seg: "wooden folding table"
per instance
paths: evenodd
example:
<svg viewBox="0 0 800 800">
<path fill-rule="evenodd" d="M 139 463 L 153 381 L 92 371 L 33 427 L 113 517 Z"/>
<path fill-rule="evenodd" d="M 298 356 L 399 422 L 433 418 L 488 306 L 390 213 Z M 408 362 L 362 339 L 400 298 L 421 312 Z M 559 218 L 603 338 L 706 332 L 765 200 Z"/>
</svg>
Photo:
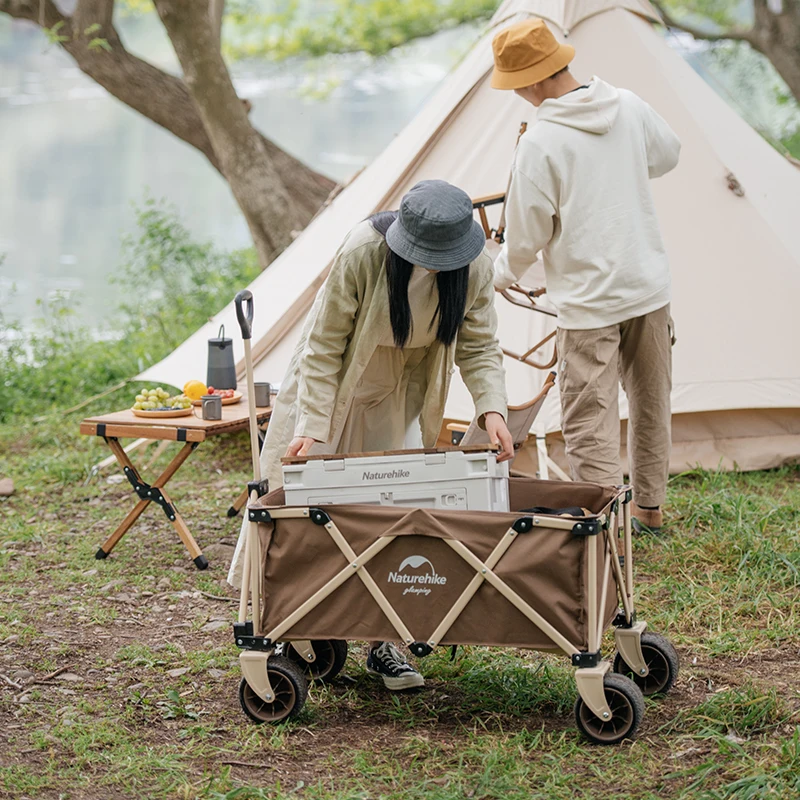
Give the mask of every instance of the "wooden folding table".
<svg viewBox="0 0 800 800">
<path fill-rule="evenodd" d="M 80 425 L 80 434 L 103 437 L 126 476 L 139 500 L 133 508 L 95 554 L 96 559 L 104 559 L 133 525 L 151 502 L 159 505 L 175 529 L 198 569 L 206 569 L 208 562 L 169 495 L 164 488 L 199 444 L 211 436 L 248 429 L 247 397 L 243 397 L 239 403 L 222 407 L 222 420 L 203 420 L 199 408 L 195 408 L 192 416 L 161 419 L 146 419 L 138 417 L 128 410 L 87 418 Z M 140 438 L 181 442 L 185 444 L 157 479 L 150 484 L 144 481 L 119 442 L 120 438 Z M 229 510 L 228 515 L 233 517 L 246 502 L 246 489 Z M 259 425 L 269 420 L 271 407 L 256 408 Z"/>
</svg>

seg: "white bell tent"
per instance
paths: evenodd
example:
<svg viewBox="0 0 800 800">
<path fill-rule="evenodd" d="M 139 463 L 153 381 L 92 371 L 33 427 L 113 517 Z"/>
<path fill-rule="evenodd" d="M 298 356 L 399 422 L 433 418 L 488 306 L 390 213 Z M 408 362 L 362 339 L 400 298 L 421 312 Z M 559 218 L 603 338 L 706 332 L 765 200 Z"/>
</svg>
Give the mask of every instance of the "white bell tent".
<svg viewBox="0 0 800 800">
<path fill-rule="evenodd" d="M 679 168 L 652 184 L 674 280 L 672 311 L 675 323 L 672 472 L 698 465 L 764 469 L 800 457 L 800 221 L 800 170 L 769 146 L 668 45 L 654 25 L 658 16 L 648 2 L 599 0 L 506 0 L 485 33 L 418 114 L 377 159 L 338 194 L 274 263 L 251 284 L 255 309 L 253 344 L 256 379 L 280 383 L 298 338 L 302 322 L 347 231 L 376 210 L 397 208 L 402 194 L 420 179 L 443 178 L 477 197 L 505 191 L 520 122 L 535 124 L 535 110 L 512 93 L 491 90 L 492 38 L 500 28 L 526 17 L 540 16 L 577 50 L 571 70 L 581 80 L 595 75 L 643 96 L 669 123 L 683 140 Z M 238 331 L 232 303 L 167 357 L 138 377 L 176 385 L 205 374 L 207 342 L 224 322 L 228 333 Z M 512 306 L 498 295 L 501 343 L 511 351 L 522 353 L 553 329 L 553 318 Z M 507 357 L 509 401 L 521 404 L 537 393 L 546 375 Z M 455 380 L 447 408 L 447 418 L 468 421 L 474 411 L 465 387 Z M 535 425 L 558 448 L 559 408 L 555 390 Z M 241 341 L 233 334 L 240 375 L 243 369 Z M 541 284 L 534 267 L 524 283 L 532 287 Z"/>
</svg>

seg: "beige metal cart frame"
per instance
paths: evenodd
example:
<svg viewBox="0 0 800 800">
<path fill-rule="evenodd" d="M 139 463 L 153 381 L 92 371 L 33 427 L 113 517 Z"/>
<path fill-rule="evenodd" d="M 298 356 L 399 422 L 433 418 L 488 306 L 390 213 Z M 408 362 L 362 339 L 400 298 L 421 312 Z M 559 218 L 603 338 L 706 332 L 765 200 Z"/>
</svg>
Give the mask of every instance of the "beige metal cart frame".
<svg viewBox="0 0 800 800">
<path fill-rule="evenodd" d="M 258 721 L 279 721 L 296 713 L 306 693 L 303 685 L 288 691 L 287 684 L 298 681 L 299 667 L 275 652 L 279 642 L 290 642 L 297 663 L 311 665 L 320 656 L 316 644 L 324 639 L 398 638 L 416 655 L 425 656 L 438 645 L 460 643 L 517 646 L 564 652 L 574 666 L 579 698 L 576 713 L 579 727 L 591 740 L 610 744 L 635 733 L 643 711 L 642 689 L 653 688 L 648 682 L 654 663 L 662 670 L 666 660 L 673 667 L 666 683 L 672 684 L 677 670 L 677 658 L 671 645 L 654 660 L 652 644 L 642 651 L 646 624 L 635 615 L 629 487 L 611 488 L 528 480 L 531 491 L 552 490 L 557 483 L 562 493 L 603 495 L 603 508 L 594 513 L 572 514 L 460 512 L 385 507 L 380 511 L 361 506 L 289 507 L 281 505 L 281 490 L 249 504 L 245 570 L 235 635 L 244 677 L 240 693 L 246 713 Z M 380 586 L 381 553 L 400 542 L 414 550 L 426 535 L 440 539 L 451 554 L 452 560 L 466 568 L 471 576 L 434 626 L 397 607 Z M 574 548 L 585 568 L 585 633 L 579 636 L 550 621 L 547 603 L 513 586 L 507 571 L 524 553 L 516 543 L 525 537 L 544 533 L 543 541 L 558 533 L 579 543 Z M 270 550 L 282 526 L 288 528 L 280 548 L 285 557 L 288 540 L 300 548 L 313 539 L 324 551 L 323 539 L 328 540 L 327 559 L 335 552 L 341 564 L 323 583 L 288 607 L 264 578 Z M 511 607 L 544 638 L 503 643 L 487 635 L 485 641 L 459 642 L 457 628 L 463 633 L 465 616 L 484 585 L 491 587 L 506 608 Z M 503 526 L 487 555 L 481 556 L 458 535 L 460 520 L 482 527 Z M 353 627 L 343 619 L 352 614 L 381 619 L 385 624 L 369 629 L 370 636 L 353 636 Z M 617 663 L 602 659 L 600 649 L 603 633 L 613 618 Z M 341 589 L 354 581 L 364 587 L 358 611 L 342 606 Z M 314 621 L 313 616 L 339 602 L 342 625 Z M 353 523 L 362 515 L 370 516 L 359 526 L 375 532 L 354 534 Z M 265 584 L 279 610 L 270 609 L 264 593 Z M 298 587 L 308 585 L 306 577 L 293 575 Z M 313 639 L 296 634 L 304 630 L 317 631 Z M 273 572 L 285 572 L 287 567 L 277 563 Z M 665 681 L 658 677 L 658 690 L 665 691 Z M 366 603 L 374 603 L 374 613 L 366 608 Z M 494 604 L 495 619 L 502 611 Z"/>
</svg>

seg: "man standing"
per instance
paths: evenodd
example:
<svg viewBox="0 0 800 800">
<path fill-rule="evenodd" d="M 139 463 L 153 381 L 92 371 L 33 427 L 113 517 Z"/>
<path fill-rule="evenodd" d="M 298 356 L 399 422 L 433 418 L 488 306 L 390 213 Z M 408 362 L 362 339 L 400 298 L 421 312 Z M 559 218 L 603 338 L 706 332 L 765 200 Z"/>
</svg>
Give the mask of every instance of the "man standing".
<svg viewBox="0 0 800 800">
<path fill-rule="evenodd" d="M 671 446 L 671 347 L 674 342 L 669 306 L 671 290 L 669 268 L 648 182 L 676 167 L 681 142 L 663 119 L 633 92 L 615 88 L 596 77 L 581 85 L 568 70 L 575 48 L 558 42 L 542 20 L 532 18 L 502 30 L 494 39 L 493 88 L 511 90 L 538 108 L 537 122 L 519 139 L 506 206 L 506 243 L 495 264 L 495 287 L 501 291 L 522 277 L 542 251 L 549 298 L 558 310 L 557 342 L 563 433 L 574 479 L 607 484 L 621 484 L 618 387 L 620 379 L 629 399 L 628 452 L 635 504 L 633 509 L 636 529 L 660 530 Z"/>
</svg>

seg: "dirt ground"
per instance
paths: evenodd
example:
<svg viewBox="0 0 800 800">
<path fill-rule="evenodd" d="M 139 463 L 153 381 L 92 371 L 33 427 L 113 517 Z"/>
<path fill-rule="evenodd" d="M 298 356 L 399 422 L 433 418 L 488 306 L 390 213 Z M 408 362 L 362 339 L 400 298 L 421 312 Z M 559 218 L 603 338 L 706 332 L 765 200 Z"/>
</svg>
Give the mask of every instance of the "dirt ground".
<svg viewBox="0 0 800 800">
<path fill-rule="evenodd" d="M 224 578 L 240 521 L 224 514 L 246 477 L 246 440 L 236 436 L 193 459 L 169 488 L 212 564 L 207 571 L 197 572 L 159 508 L 149 510 L 107 561 L 93 559 L 97 546 L 133 504 L 130 488 L 107 472 L 87 483 L 77 478 L 99 451 L 83 449 L 79 439 L 67 464 L 47 465 L 36 442 L 23 432 L 2 442 L 21 491 L 0 503 L 0 794 L 17 798 L 261 798 L 268 797 L 583 798 L 800 797 L 800 636 L 797 625 L 800 555 L 798 470 L 747 476 L 698 473 L 672 482 L 669 531 L 660 541 L 643 541 L 636 552 L 642 617 L 676 644 L 682 661 L 678 684 L 666 698 L 647 701 L 645 719 L 637 740 L 612 748 L 591 747 L 576 732 L 572 710 L 576 692 L 567 659 L 525 651 L 463 647 L 453 662 L 444 648 L 418 663 L 428 683 L 423 690 L 394 696 L 364 670 L 365 646 L 352 642 L 345 670 L 331 686 L 314 687 L 299 719 L 279 727 L 256 726 L 241 713 L 237 693 L 241 675 L 231 631 L 237 600 Z"/>
</svg>

